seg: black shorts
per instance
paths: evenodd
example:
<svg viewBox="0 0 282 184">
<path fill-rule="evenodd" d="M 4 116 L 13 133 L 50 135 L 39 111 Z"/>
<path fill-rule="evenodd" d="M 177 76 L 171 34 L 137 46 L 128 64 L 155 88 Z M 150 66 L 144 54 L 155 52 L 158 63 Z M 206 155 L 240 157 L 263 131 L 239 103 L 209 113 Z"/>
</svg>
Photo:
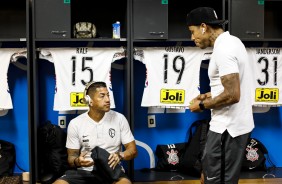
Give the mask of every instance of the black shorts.
<svg viewBox="0 0 282 184">
<path fill-rule="evenodd" d="M 93 183 L 110 184 L 114 182 L 115 181 L 110 182 L 99 176 L 96 172 L 92 171 L 78 170 L 70 170 L 66 171 L 65 175 L 64 175 L 61 177 L 59 179 L 67 181 L 70 184 L 86 184 Z M 125 178 L 129 179 L 125 173 L 122 173 L 120 176 L 120 178 Z"/>
</svg>

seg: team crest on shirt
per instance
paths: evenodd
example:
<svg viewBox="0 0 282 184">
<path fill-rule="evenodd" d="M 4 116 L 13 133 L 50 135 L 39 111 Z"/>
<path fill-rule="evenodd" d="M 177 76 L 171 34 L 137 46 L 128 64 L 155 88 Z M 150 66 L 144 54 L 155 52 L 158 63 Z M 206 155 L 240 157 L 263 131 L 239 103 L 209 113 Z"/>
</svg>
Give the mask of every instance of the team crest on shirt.
<svg viewBox="0 0 282 184">
<path fill-rule="evenodd" d="M 179 163 L 179 159 L 178 154 L 177 156 L 178 151 L 174 151 L 174 149 L 170 149 L 172 150 L 170 151 L 165 152 L 169 155 L 168 159 L 167 159 L 169 164 L 175 165 Z"/>
<path fill-rule="evenodd" d="M 112 139 L 115 135 L 115 129 L 111 128 L 109 130 L 109 135 Z"/>
<path fill-rule="evenodd" d="M 277 103 L 279 100 L 279 89 L 277 88 L 256 88 L 255 95 L 255 101 L 258 102 L 270 102 Z"/>
</svg>

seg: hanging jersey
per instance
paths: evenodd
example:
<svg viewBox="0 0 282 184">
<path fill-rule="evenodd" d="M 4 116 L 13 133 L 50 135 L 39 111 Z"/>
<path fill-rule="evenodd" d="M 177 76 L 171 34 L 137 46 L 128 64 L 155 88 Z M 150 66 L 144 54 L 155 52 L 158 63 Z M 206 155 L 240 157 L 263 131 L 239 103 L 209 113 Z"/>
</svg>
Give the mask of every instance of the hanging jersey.
<svg viewBox="0 0 282 184">
<path fill-rule="evenodd" d="M 205 52 L 211 52 L 208 49 L 204 50 L 194 47 L 186 47 L 176 46 L 174 47 L 158 47 L 136 48 L 135 51 L 134 58 L 140 61 L 146 65 L 147 74 L 144 89 L 141 106 L 147 107 L 152 106 L 164 108 L 188 108 L 189 102 L 199 94 L 199 76 L 201 61 L 204 56 Z"/>
<path fill-rule="evenodd" d="M 109 91 L 111 104 L 111 108 L 115 108 L 114 98 L 113 96 L 110 71 L 111 73 L 111 63 L 126 56 L 123 48 L 84 48 L 47 48 L 41 49 L 40 58 L 49 60 L 49 61 L 54 63 L 56 79 L 56 84 L 54 100 L 54 110 L 60 111 L 75 110 L 88 110 L 88 105 L 83 103 L 84 91 L 86 84 L 92 81 L 102 81 L 106 83 Z"/>
<path fill-rule="evenodd" d="M 280 48 L 247 48 L 248 56 L 252 64 L 253 74 L 254 75 L 253 90 L 254 95 L 255 95 L 253 103 L 254 106 L 282 106 L 282 85 L 281 87 L 282 81 L 282 54 Z"/>
<path fill-rule="evenodd" d="M 12 101 L 9 89 L 8 82 L 8 72 L 9 64 L 12 62 L 16 62 L 19 57 L 26 57 L 26 49 L 18 48 L 1 48 L 0 51 L 0 66 L 1 70 L 0 75 L 0 110 L 7 109 L 11 109 L 13 108 Z"/>
</svg>

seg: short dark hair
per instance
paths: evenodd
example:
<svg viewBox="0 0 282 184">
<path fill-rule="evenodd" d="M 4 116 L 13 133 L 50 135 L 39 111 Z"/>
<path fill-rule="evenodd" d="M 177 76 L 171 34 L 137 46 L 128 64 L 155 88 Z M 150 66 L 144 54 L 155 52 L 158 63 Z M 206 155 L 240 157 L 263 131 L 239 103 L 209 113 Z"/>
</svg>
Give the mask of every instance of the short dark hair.
<svg viewBox="0 0 282 184">
<path fill-rule="evenodd" d="M 95 82 L 91 84 L 88 88 L 86 92 L 86 95 L 92 94 L 97 90 L 95 89 L 103 87 L 106 88 L 107 87 L 106 83 L 101 81 L 97 81 L 99 82 Z"/>
</svg>

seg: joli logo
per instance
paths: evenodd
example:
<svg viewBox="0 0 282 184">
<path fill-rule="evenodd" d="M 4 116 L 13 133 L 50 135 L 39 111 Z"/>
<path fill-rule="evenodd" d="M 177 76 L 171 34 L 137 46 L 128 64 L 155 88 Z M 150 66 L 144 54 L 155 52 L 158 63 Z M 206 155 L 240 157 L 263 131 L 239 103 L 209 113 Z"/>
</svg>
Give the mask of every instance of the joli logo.
<svg viewBox="0 0 282 184">
<path fill-rule="evenodd" d="M 256 88 L 256 94 L 255 101 L 258 102 L 278 102 L 279 98 L 279 89 L 277 88 Z"/>
<path fill-rule="evenodd" d="M 160 98 L 161 103 L 174 104 L 184 104 L 185 96 L 185 90 L 166 89 L 161 89 L 161 100 Z"/>
<path fill-rule="evenodd" d="M 83 100 L 84 94 L 83 92 L 73 92 L 71 93 L 70 94 L 70 101 L 71 107 L 86 107 L 87 105 L 88 104 L 84 104 Z"/>
</svg>

